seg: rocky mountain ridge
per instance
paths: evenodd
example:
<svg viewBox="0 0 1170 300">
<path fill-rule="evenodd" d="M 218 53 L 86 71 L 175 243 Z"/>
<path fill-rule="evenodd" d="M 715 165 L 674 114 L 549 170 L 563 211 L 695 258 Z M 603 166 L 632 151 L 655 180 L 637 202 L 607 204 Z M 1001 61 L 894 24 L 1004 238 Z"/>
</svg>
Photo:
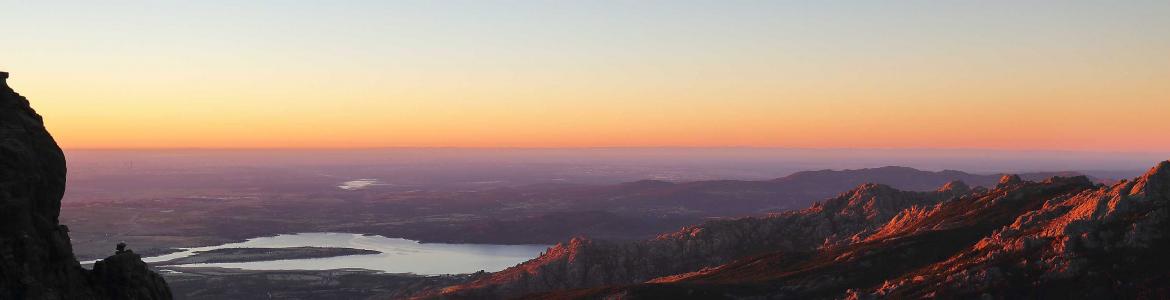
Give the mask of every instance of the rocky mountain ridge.
<svg viewBox="0 0 1170 300">
<path fill-rule="evenodd" d="M 978 295 L 993 290 L 1004 291 L 1005 297 L 1068 296 L 1091 298 L 1165 298 L 1170 296 L 1170 274 L 1164 272 L 1170 263 L 1161 258 L 1170 245 L 1170 207 L 1170 161 L 1163 161 L 1142 176 L 1106 187 L 1084 190 L 1066 197 L 1054 197 L 1043 202 L 1039 208 L 1022 213 L 1009 224 L 998 229 L 972 246 L 940 262 L 918 271 L 914 277 L 888 280 L 874 290 L 851 292 L 850 297 L 857 298 L 938 296 L 943 297 Z M 924 293 L 928 286 L 947 287 Z"/>
<path fill-rule="evenodd" d="M 471 297 L 519 296 L 528 293 L 605 285 L 630 284 L 721 265 L 740 257 L 773 251 L 807 251 L 864 238 L 903 209 L 930 205 L 969 193 L 971 189 L 961 182 L 952 182 L 936 191 L 924 192 L 901 191 L 885 185 L 866 184 L 804 210 L 759 217 L 712 221 L 658 236 L 651 240 L 629 243 L 575 238 L 567 243 L 557 244 L 540 257 L 512 268 L 495 273 L 466 285 L 447 288 L 443 295 Z"/>
<path fill-rule="evenodd" d="M 995 187 L 1001 175 L 982 175 L 949 170 L 928 171 L 905 167 L 880 167 L 859 169 L 806 171 L 771 180 L 717 180 L 682 182 L 646 180 L 610 185 L 587 186 L 567 185 L 544 185 L 496 189 L 461 195 L 455 198 L 425 199 L 428 212 L 459 206 L 460 210 L 485 217 L 454 226 L 425 226 L 383 229 L 385 233 L 430 242 L 477 243 L 555 244 L 581 235 L 596 240 L 614 240 L 635 241 L 653 238 L 662 233 L 716 218 L 756 216 L 807 208 L 817 200 L 829 198 L 867 183 L 876 183 L 907 191 L 930 191 L 957 180 L 971 186 Z M 1038 180 L 1060 174 L 1076 174 L 1067 172 L 1024 174 L 1020 177 Z"/>
<path fill-rule="evenodd" d="M 464 285 L 446 288 L 440 296 L 450 298 L 514 297 L 560 299 L 568 298 L 675 299 L 695 298 L 710 299 L 754 297 L 815 299 L 952 298 L 1158 298 L 1170 297 L 1169 260 L 1161 258 L 1170 245 L 1170 161 L 1160 163 L 1142 176 L 1105 186 L 1082 176 L 1050 178 L 1036 182 L 1005 174 L 992 189 L 971 188 L 956 182 L 933 192 L 935 197 L 906 197 L 912 194 L 871 183 L 801 211 L 764 217 L 710 222 L 668 234 L 653 240 L 619 245 L 580 238 L 554 248 L 539 258 Z"/>
</svg>

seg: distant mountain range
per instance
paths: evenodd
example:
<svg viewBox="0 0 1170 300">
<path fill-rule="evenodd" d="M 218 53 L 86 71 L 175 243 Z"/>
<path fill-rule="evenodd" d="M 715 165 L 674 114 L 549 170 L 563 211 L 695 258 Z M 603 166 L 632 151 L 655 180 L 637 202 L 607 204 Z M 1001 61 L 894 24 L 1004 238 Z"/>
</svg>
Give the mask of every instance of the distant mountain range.
<svg viewBox="0 0 1170 300">
<path fill-rule="evenodd" d="M 433 293 L 448 298 L 532 298 L 711 299 L 757 297 L 795 299 L 822 298 L 868 299 L 883 298 L 1165 298 L 1170 292 L 1170 260 L 1161 259 L 1170 247 L 1170 161 L 1160 163 L 1141 177 L 1107 186 L 1081 176 L 1026 181 L 1015 175 L 1003 175 L 991 189 L 973 188 L 956 181 L 929 192 L 902 191 L 886 185 L 866 184 L 802 210 L 766 216 L 707 222 L 644 241 L 618 242 L 577 238 L 549 249 L 544 255 L 515 267 Z M 842 178 L 815 172 L 778 180 L 782 182 L 808 176 Z M 881 168 L 914 174 L 901 168 Z"/>
<path fill-rule="evenodd" d="M 578 190 L 555 190 L 557 194 L 574 198 L 573 204 L 589 208 L 608 208 L 612 210 L 632 211 L 655 209 L 671 209 L 694 212 L 709 217 L 775 212 L 806 207 L 817 199 L 823 199 L 866 183 L 878 183 L 909 191 L 923 191 L 932 190 L 951 181 L 962 181 L 975 186 L 992 187 L 1002 174 L 980 175 L 951 170 L 933 172 L 904 167 L 890 166 L 870 169 L 804 171 L 773 180 L 757 181 L 718 180 L 675 183 L 647 180 L 617 185 L 586 188 Z M 1074 176 L 1082 174 L 1071 172 L 1020 174 L 1023 178 L 1035 180 L 1055 176 Z M 541 197 L 550 198 L 549 195 L 537 193 Z"/>
<path fill-rule="evenodd" d="M 934 172 L 904 167 L 882 167 L 868 169 L 807 171 L 772 180 L 754 181 L 724 180 L 671 183 L 663 181 L 646 180 L 613 185 L 589 186 L 559 185 L 544 185 L 482 192 L 464 197 L 476 203 L 489 199 L 508 209 L 508 214 L 486 220 L 442 228 L 411 228 L 407 236 L 423 240 L 449 242 L 522 243 L 555 243 L 568 237 L 580 235 L 608 239 L 641 239 L 651 237 L 659 233 L 712 218 L 741 217 L 788 211 L 809 206 L 817 199 L 824 199 L 866 183 L 875 183 L 910 191 L 929 191 L 949 182 L 960 181 L 976 186 L 993 187 L 1002 174 L 982 175 L 950 170 Z M 1079 176 L 1075 172 L 1021 173 L 1022 178 L 1037 180 L 1054 176 Z"/>
</svg>

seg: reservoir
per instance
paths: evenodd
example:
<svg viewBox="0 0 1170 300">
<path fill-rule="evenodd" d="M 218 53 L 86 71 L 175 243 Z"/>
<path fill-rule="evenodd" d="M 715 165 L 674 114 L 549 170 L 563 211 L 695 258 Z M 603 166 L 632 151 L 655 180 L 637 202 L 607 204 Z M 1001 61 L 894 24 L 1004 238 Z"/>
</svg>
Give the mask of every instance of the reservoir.
<svg viewBox="0 0 1170 300">
<path fill-rule="evenodd" d="M 176 266 L 187 267 L 218 267 L 251 270 L 296 270 L 365 269 L 393 273 L 408 273 L 427 275 L 473 273 L 481 270 L 489 272 L 499 271 L 536 257 L 547 249 L 547 245 L 446 244 L 440 243 L 420 243 L 414 240 L 348 233 L 300 233 L 254 238 L 241 242 L 205 247 L 187 248 L 183 251 L 142 259 L 150 264 L 193 255 L 195 252 L 227 248 L 280 248 L 303 247 L 334 247 L 372 250 L 382 252 L 378 254 L 351 255 L 323 258 L 291 259 L 247 262 L 186 264 Z"/>
</svg>

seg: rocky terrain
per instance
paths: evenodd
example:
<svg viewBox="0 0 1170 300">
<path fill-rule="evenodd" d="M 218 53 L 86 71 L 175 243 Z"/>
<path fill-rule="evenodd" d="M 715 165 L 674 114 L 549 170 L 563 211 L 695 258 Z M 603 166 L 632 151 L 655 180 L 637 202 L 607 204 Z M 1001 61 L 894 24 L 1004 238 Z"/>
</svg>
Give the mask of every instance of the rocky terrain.
<svg viewBox="0 0 1170 300">
<path fill-rule="evenodd" d="M 7 85 L 8 73 L 0 72 L 0 299 L 171 299 L 170 291 L 162 277 L 148 269 L 137 254 L 130 252 L 120 253 L 98 262 L 92 271 L 83 269 L 73 254 L 67 228 L 59 222 L 61 200 L 65 189 L 66 167 L 64 155 L 45 128 L 41 117 L 30 106 L 28 100 L 18 94 Z"/>
<path fill-rule="evenodd" d="M 444 295 L 476 297 L 517 296 L 529 293 L 564 289 L 644 282 L 658 277 L 674 275 L 718 266 L 742 257 L 773 251 L 808 251 L 863 239 L 875 233 L 884 224 L 904 209 L 926 207 L 973 191 L 962 182 L 951 182 L 936 191 L 926 192 L 901 191 L 885 185 L 866 184 L 804 210 L 767 216 L 714 221 L 690 227 L 643 242 L 615 242 L 574 237 L 569 243 L 555 245 L 543 256 L 468 284 L 445 289 Z"/>
<path fill-rule="evenodd" d="M 1116 299 L 1121 298 L 1165 299 L 1170 296 L 1170 262 L 1162 258 L 1170 247 L 1170 160 L 1159 164 L 1143 176 L 1106 187 L 1097 187 L 1046 199 L 1036 209 L 1020 212 L 1011 222 L 985 235 L 973 245 L 955 253 L 940 261 L 902 276 L 894 277 L 873 288 L 855 291 L 848 296 L 859 298 L 892 297 L 971 297 L 994 291 L 1006 298 L 1035 298 L 1039 297 Z M 916 217 L 905 226 L 928 226 L 936 213 L 928 212 Z M 903 233 L 892 236 L 913 236 Z"/>
<path fill-rule="evenodd" d="M 1086 298 L 1101 299 L 1134 298 L 1161 299 L 1170 296 L 1170 260 L 1161 259 L 1170 245 L 1167 233 L 1170 196 L 1170 162 L 1162 162 L 1140 177 L 1106 186 L 1083 177 L 1055 177 L 1036 182 L 1023 180 L 1018 176 L 1003 176 L 993 189 L 969 189 L 957 182 L 932 193 L 903 192 L 879 185 L 866 185 L 801 211 L 765 217 L 711 222 L 646 241 L 622 243 L 577 239 L 555 247 L 537 259 L 465 284 L 447 288 L 437 295 L 449 298 L 616 298 L 629 299 L 765 297 L 802 299 L 817 298 L 879 299 L 886 298 Z"/>
</svg>

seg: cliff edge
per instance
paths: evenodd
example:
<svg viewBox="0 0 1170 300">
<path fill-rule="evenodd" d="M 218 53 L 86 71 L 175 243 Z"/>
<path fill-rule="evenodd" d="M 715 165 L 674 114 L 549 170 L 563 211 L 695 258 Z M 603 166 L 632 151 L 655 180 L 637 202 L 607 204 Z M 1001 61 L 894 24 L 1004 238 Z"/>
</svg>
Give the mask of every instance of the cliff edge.
<svg viewBox="0 0 1170 300">
<path fill-rule="evenodd" d="M 8 72 L 0 72 L 0 298 L 7 299 L 171 299 L 171 293 L 161 276 L 149 270 L 137 255 L 118 254 L 99 262 L 101 270 L 90 271 L 81 267 L 72 251 L 67 227 L 59 223 L 60 206 L 66 183 L 66 166 L 64 154 L 44 126 L 42 118 L 31 107 L 28 100 L 7 85 Z"/>
</svg>

